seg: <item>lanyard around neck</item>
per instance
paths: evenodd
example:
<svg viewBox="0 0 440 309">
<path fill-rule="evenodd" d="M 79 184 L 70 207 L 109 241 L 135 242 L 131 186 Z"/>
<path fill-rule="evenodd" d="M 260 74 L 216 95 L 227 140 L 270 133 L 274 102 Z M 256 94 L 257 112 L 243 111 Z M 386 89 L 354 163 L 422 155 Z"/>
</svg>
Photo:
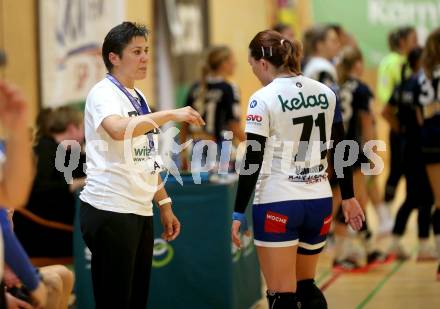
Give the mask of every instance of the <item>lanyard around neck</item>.
<svg viewBox="0 0 440 309">
<path fill-rule="evenodd" d="M 135 90 L 139 98 L 139 100 L 134 97 L 115 77 L 110 74 L 107 74 L 107 79 L 108 79 L 120 89 L 127 97 L 139 115 L 145 115 L 150 113 L 150 111 L 145 101 L 141 95 Z"/>
</svg>

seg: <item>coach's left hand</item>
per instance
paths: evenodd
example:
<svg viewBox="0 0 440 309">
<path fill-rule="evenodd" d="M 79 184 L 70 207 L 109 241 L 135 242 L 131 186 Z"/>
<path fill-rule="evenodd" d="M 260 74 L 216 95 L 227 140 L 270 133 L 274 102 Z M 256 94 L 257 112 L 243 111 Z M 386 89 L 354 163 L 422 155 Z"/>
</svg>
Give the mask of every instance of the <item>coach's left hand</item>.
<svg viewBox="0 0 440 309">
<path fill-rule="evenodd" d="M 180 233 L 180 231 L 181 225 L 179 221 L 172 211 L 171 204 L 167 204 L 160 207 L 160 216 L 162 225 L 164 230 L 161 236 L 164 240 L 169 241 L 175 240 Z"/>
</svg>

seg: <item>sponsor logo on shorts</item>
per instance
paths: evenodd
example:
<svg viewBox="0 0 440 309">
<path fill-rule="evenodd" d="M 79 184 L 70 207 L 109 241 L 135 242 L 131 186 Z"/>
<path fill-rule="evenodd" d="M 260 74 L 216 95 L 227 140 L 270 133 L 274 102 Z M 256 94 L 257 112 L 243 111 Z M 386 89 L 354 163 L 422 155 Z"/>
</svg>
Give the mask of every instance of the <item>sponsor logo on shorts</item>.
<svg viewBox="0 0 440 309">
<path fill-rule="evenodd" d="M 264 231 L 270 233 L 286 233 L 286 227 L 288 220 L 288 216 L 286 216 L 282 214 L 270 211 L 267 211 L 266 214 L 265 220 Z"/>
<path fill-rule="evenodd" d="M 331 225 L 332 219 L 332 215 L 327 216 L 329 217 L 324 218 L 323 224 L 320 231 L 320 236 L 326 236 L 329 232 Z"/>
</svg>

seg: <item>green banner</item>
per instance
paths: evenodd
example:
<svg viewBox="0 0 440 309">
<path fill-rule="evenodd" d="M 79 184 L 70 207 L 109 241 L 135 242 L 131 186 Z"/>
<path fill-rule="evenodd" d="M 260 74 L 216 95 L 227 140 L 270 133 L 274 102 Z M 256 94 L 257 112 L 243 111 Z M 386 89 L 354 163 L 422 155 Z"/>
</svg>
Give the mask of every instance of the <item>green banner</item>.
<svg viewBox="0 0 440 309">
<path fill-rule="evenodd" d="M 419 38 L 419 42 L 423 44 L 430 31 L 436 28 L 440 25 L 440 1 L 436 0 L 312 0 L 312 18 L 315 23 L 339 23 L 349 32 L 354 36 L 364 54 L 368 66 L 377 66 L 380 61 L 388 52 L 387 38 L 389 31 L 401 25 L 411 25 L 416 27 Z"/>
</svg>

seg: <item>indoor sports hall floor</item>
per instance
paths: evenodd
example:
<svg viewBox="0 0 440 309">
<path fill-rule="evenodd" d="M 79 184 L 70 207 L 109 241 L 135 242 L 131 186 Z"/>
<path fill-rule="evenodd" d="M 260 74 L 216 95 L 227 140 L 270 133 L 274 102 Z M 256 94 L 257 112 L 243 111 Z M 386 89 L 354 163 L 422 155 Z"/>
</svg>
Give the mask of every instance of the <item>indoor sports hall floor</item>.
<svg viewBox="0 0 440 309">
<path fill-rule="evenodd" d="M 425 309 L 440 308 L 440 282 L 436 281 L 437 262 L 416 262 L 417 243 L 416 210 L 411 214 L 410 221 L 404 239 L 404 243 L 407 251 L 412 253 L 412 259 L 406 262 L 394 261 L 387 264 L 377 266 L 366 273 L 334 273 L 331 268 L 332 254 L 331 246 L 321 255 L 316 278 L 319 287 L 323 289 L 330 309 L 361 308 L 381 309 L 404 308 L 421 308 Z M 398 207 L 404 198 L 405 182 L 401 181 L 396 199 L 393 204 L 393 214 L 397 211 Z M 371 224 L 374 230 L 376 222 L 374 210 L 369 207 L 368 212 Z M 254 309 L 267 309 L 266 299 L 262 299 Z M 389 241 L 389 237 L 380 240 L 380 246 L 386 248 Z"/>
</svg>

